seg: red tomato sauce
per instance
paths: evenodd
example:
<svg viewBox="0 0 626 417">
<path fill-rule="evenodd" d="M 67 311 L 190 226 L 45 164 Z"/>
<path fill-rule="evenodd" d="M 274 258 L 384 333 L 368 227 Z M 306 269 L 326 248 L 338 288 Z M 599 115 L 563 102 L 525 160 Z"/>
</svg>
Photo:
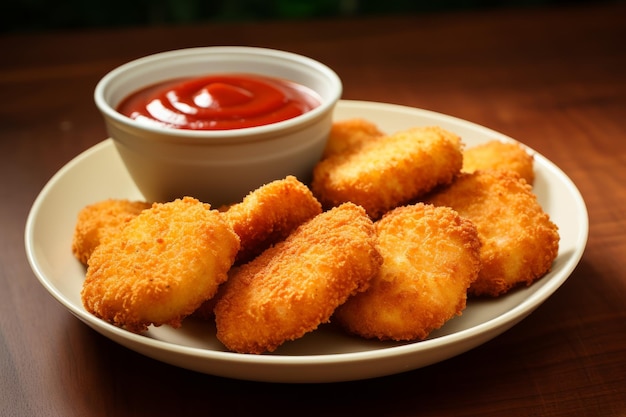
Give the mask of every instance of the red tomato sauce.
<svg viewBox="0 0 626 417">
<path fill-rule="evenodd" d="M 244 128 L 265 125 L 293 118 L 311 110 L 320 105 L 320 100 L 316 93 L 304 86 L 282 79 L 246 74 L 218 74 L 195 78 L 186 78 L 171 80 L 147 87 L 132 94 L 123 100 L 116 109 L 121 113 L 136 120 L 179 129 L 204 130 L 220 130 Z"/>
</svg>

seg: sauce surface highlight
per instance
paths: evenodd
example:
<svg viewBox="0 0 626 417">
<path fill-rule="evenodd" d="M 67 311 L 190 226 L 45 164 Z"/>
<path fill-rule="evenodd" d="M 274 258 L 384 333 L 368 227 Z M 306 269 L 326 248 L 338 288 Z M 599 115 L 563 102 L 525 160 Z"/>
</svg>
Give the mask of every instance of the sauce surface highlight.
<svg viewBox="0 0 626 417">
<path fill-rule="evenodd" d="M 265 125 L 294 118 L 311 110 L 320 105 L 320 100 L 316 93 L 301 85 L 281 79 L 249 74 L 215 74 L 194 78 L 182 78 L 159 83 L 140 90 L 125 98 L 116 108 L 119 112 L 138 121 L 158 124 L 166 127 L 195 130 L 218 130 L 237 129 Z"/>
</svg>

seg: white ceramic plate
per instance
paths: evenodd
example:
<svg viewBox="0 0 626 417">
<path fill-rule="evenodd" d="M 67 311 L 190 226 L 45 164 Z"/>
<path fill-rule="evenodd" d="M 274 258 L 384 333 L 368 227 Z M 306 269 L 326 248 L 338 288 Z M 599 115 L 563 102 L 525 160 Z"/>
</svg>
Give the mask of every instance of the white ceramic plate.
<svg viewBox="0 0 626 417">
<path fill-rule="evenodd" d="M 70 246 L 77 213 L 85 205 L 108 198 L 142 199 L 109 139 L 80 154 L 54 175 L 34 202 L 26 224 L 25 241 L 27 256 L 34 272 L 43 286 L 74 315 L 101 334 L 124 346 L 154 359 L 177 366 L 213 375 L 257 381 L 299 383 L 344 381 L 370 378 L 408 371 L 444 360 L 469 350 L 504 332 L 527 316 L 561 286 L 579 262 L 586 244 L 588 232 L 588 217 L 585 204 L 575 185 L 559 168 L 529 148 L 535 157 L 536 179 L 534 189 L 542 206 L 559 228 L 561 238 L 559 253 L 550 273 L 530 287 L 521 289 L 494 300 L 471 300 L 462 316 L 454 318 L 424 341 L 411 343 L 382 343 L 348 336 L 330 324 L 326 325 L 296 341 L 285 344 L 272 354 L 252 355 L 227 352 L 215 336 L 215 328 L 205 322 L 187 320 L 181 329 L 173 329 L 167 326 L 152 328 L 144 335 L 133 334 L 98 319 L 83 309 L 79 295 L 86 269 L 72 256 Z M 352 101 L 341 101 L 336 110 L 336 120 L 354 117 L 361 117 L 377 123 L 383 131 L 389 132 L 421 125 L 438 125 L 460 135 L 468 147 L 490 139 L 513 140 L 508 137 L 484 127 L 452 117 L 419 109 L 379 103 Z"/>
</svg>

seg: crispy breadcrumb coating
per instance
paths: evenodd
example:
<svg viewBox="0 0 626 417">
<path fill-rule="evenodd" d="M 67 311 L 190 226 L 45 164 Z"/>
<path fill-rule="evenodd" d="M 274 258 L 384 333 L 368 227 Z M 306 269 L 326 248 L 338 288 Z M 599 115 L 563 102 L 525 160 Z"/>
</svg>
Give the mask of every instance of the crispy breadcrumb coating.
<svg viewBox="0 0 626 417">
<path fill-rule="evenodd" d="M 559 240 L 558 229 L 541 207 L 527 182 L 511 171 L 485 170 L 463 175 L 457 178 L 453 184 L 428 198 L 427 201 L 438 206 L 447 206 L 457 211 L 476 225 L 482 245 L 481 252 L 482 267 L 478 278 L 469 289 L 469 295 L 499 296 L 520 285 L 529 285 L 547 273 L 558 254 Z"/>
<path fill-rule="evenodd" d="M 462 166 L 462 144 L 458 136 L 439 127 L 420 127 L 399 132 L 381 139 L 365 143 L 355 152 L 347 152 L 335 154 L 319 162 L 314 168 L 312 184 L 312 191 L 325 209 L 349 201 L 362 206 L 373 219 L 398 206 L 406 204 L 431 190 L 438 185 L 450 183 L 459 172 Z"/>
<path fill-rule="evenodd" d="M 150 208 L 151 204 L 143 201 L 131 201 L 123 199 L 107 199 L 84 207 L 78 214 L 72 241 L 72 252 L 77 259 L 86 266 L 91 253 L 100 244 L 101 240 L 112 233 L 116 233 L 130 220 L 135 217 L 145 209 Z"/>
<path fill-rule="evenodd" d="M 322 158 L 326 158 L 334 154 L 356 151 L 365 143 L 375 140 L 384 136 L 383 132 L 379 130 L 378 126 L 367 120 L 359 118 L 353 118 L 333 122 L 331 130 Z"/>
<path fill-rule="evenodd" d="M 378 238 L 379 249 L 384 261 L 379 273 L 373 278 L 369 289 L 351 298 L 336 311 L 333 319 L 350 332 L 368 338 L 402 341 L 425 339 L 432 331 L 439 328 L 452 318 L 462 313 L 466 306 L 467 289 L 477 278 L 480 268 L 480 243 L 475 226 L 451 209 L 418 203 L 414 205 L 399 207 L 387 213 L 375 224 Z"/>
<path fill-rule="evenodd" d="M 157 326 L 167 324 L 175 327 L 180 326 L 182 319 L 193 312 L 206 300 L 214 296 L 220 283 L 225 281 L 239 247 L 239 238 L 218 212 L 193 198 L 186 197 L 167 203 L 157 203 L 133 219 L 117 234 L 103 241 L 95 250 L 89 260 L 86 277 L 81 294 L 84 306 L 88 311 L 104 320 L 133 332 L 145 331 L 150 324 Z"/>
<path fill-rule="evenodd" d="M 320 324 L 328 322 L 334 310 L 351 296 L 366 289 L 371 278 L 380 268 L 382 260 L 376 248 L 376 238 L 373 224 L 362 208 L 349 202 L 319 215 L 301 226 L 285 240 L 268 249 L 252 261 L 235 269 L 225 284 L 215 307 L 215 315 L 218 339 L 231 351 L 257 354 L 273 351 L 284 342 L 296 339 L 316 329 Z"/>
<path fill-rule="evenodd" d="M 462 171 L 470 173 L 479 170 L 491 169 L 512 170 L 518 174 L 532 185 L 535 177 L 534 170 L 534 158 L 519 142 L 505 142 L 497 140 L 493 140 L 468 148 L 464 150 Z"/>
<path fill-rule="evenodd" d="M 313 195 L 307 186 L 300 182 L 293 176 L 288 176 L 284 179 L 277 180 L 262 186 L 248 194 L 240 203 L 231 206 L 224 214 L 226 219 L 240 238 L 241 246 L 235 263 L 247 262 L 259 254 L 268 247 L 285 238 L 299 225 L 321 213 L 321 205 Z"/>
</svg>

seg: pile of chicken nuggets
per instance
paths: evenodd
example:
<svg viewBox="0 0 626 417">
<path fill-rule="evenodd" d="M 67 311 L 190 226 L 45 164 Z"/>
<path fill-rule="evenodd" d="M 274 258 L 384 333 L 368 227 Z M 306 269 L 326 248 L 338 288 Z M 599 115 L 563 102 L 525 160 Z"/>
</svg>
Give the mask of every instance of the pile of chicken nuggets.
<svg viewBox="0 0 626 417">
<path fill-rule="evenodd" d="M 458 135 L 436 126 L 419 127 L 388 134 L 367 120 L 355 118 L 335 122 L 324 154 L 315 168 L 309 185 L 292 176 L 265 184 L 230 206 L 215 208 L 190 196 L 162 203 L 108 199 L 84 207 L 78 215 L 71 252 L 87 267 L 81 297 L 87 311 L 108 322 L 134 332 L 144 332 L 150 325 L 180 327 L 187 316 L 214 321 L 218 339 L 229 351 L 256 354 L 271 352 L 286 342 L 296 339 L 331 321 L 350 334 L 369 339 L 404 341 L 421 340 L 462 312 L 471 297 L 500 297 L 520 286 L 529 286 L 548 272 L 559 251 L 559 232 L 533 194 L 533 157 L 518 143 L 493 140 L 467 149 Z"/>
</svg>

